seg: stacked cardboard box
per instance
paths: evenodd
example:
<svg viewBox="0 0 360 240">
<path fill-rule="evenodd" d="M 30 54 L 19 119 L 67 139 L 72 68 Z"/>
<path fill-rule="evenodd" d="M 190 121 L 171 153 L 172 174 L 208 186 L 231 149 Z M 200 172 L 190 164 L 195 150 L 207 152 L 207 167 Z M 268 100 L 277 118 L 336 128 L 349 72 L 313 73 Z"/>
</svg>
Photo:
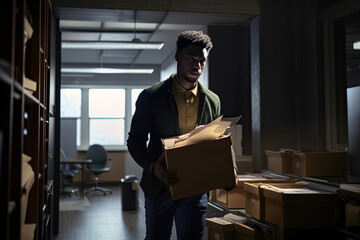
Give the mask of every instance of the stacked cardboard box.
<svg viewBox="0 0 360 240">
<path fill-rule="evenodd" d="M 275 182 L 283 182 L 290 181 L 286 178 L 269 178 L 258 175 L 246 174 L 248 175 L 238 175 L 238 182 L 237 186 L 233 189 L 229 191 L 227 191 L 224 189 L 216 189 L 214 194 L 213 192 L 212 195 L 216 195 L 211 199 L 222 206 L 226 208 L 232 209 L 241 208 L 245 208 L 246 204 L 246 200 L 244 188 L 244 184 L 247 182 L 253 183 L 257 183 L 262 182 L 262 183 Z"/>
<path fill-rule="evenodd" d="M 268 162 L 268 169 L 275 172 L 282 173 L 290 173 L 301 176 L 310 176 L 314 177 L 319 176 L 346 176 L 346 152 L 334 151 L 294 151 L 291 149 L 280 149 L 279 151 L 265 150 Z"/>
<path fill-rule="evenodd" d="M 341 187 L 341 191 L 345 204 L 345 213 L 346 227 L 349 228 L 360 228 L 360 186 L 357 184 L 342 184 Z"/>
<path fill-rule="evenodd" d="M 341 222 L 341 210 L 340 196 L 338 193 L 321 189 L 315 189 L 307 185 L 296 183 L 267 183 L 263 184 L 246 184 L 245 188 L 247 192 L 247 197 L 255 200 L 247 202 L 246 213 L 257 218 L 278 226 L 283 229 L 295 229 L 318 228 L 335 228 L 340 226 Z"/>
<path fill-rule="evenodd" d="M 265 200 L 262 186 L 268 184 L 272 186 L 274 186 L 284 188 L 302 188 L 306 186 L 307 185 L 302 184 L 292 183 L 253 183 L 247 182 L 244 184 L 244 188 L 246 197 L 246 203 L 245 212 L 252 217 L 259 220 L 265 221 Z"/>
<path fill-rule="evenodd" d="M 287 150 L 274 151 L 270 150 L 265 150 L 266 156 L 267 156 L 268 170 L 280 173 L 292 173 L 292 164 L 291 151 Z"/>
<path fill-rule="evenodd" d="M 240 174 L 246 174 L 253 173 L 254 171 L 253 167 L 253 163 L 252 156 L 250 155 L 242 155 L 240 156 L 236 156 L 236 164 L 238 169 L 237 173 Z"/>
<path fill-rule="evenodd" d="M 291 154 L 292 158 L 292 173 L 301 176 L 313 176 L 311 177 L 320 176 L 346 176 L 346 152 L 340 152 L 332 151 L 334 152 L 326 151 L 314 151 L 312 152 L 294 152 Z"/>
</svg>

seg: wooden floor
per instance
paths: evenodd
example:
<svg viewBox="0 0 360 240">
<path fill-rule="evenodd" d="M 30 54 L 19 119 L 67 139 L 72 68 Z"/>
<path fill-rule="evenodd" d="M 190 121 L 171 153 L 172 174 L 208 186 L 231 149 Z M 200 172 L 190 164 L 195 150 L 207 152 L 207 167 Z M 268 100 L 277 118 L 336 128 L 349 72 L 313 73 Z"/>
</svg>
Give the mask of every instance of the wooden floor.
<svg viewBox="0 0 360 240">
<path fill-rule="evenodd" d="M 145 237 L 145 221 L 144 198 L 143 193 L 140 188 L 138 191 L 139 206 L 136 211 L 123 211 L 121 205 L 121 185 L 110 185 L 105 187 L 111 188 L 113 192 L 110 196 L 108 193 L 105 197 L 101 192 L 94 192 L 87 195 L 87 199 L 91 202 L 91 206 L 87 207 L 85 211 L 60 211 L 59 228 L 59 235 L 54 238 L 57 240 L 137 240 L 143 240 Z M 61 195 L 61 201 L 69 200 L 69 195 Z M 173 226 L 172 240 L 176 239 L 176 234 L 175 229 Z M 204 235 L 204 239 L 207 239 L 207 230 Z M 72 196 L 75 199 L 80 197 Z"/>
</svg>

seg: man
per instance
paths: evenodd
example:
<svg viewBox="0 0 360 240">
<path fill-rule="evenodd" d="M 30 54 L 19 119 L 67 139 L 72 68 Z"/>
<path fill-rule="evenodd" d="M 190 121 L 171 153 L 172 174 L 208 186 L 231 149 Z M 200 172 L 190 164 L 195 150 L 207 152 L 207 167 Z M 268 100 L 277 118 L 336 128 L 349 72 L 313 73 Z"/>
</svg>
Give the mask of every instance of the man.
<svg viewBox="0 0 360 240">
<path fill-rule="evenodd" d="M 177 175 L 166 171 L 161 138 L 175 136 L 190 132 L 197 126 L 209 123 L 217 118 L 220 114 L 220 101 L 217 95 L 204 87 L 197 81 L 204 70 L 209 52 L 213 46 L 209 36 L 200 31 L 184 31 L 178 37 L 175 58 L 177 62 L 177 72 L 165 81 L 157 83 L 146 89 L 140 94 L 136 103 L 136 109 L 132 122 L 127 144 L 129 152 L 137 163 L 143 168 L 143 172 L 140 184 L 145 194 L 146 239 L 160 240 L 165 239 L 170 239 L 173 221 L 175 219 L 177 239 L 202 239 L 207 208 L 207 194 L 203 193 L 173 201 L 170 193 L 167 189 L 178 181 Z M 149 133 L 151 139 L 147 145 Z"/>
</svg>

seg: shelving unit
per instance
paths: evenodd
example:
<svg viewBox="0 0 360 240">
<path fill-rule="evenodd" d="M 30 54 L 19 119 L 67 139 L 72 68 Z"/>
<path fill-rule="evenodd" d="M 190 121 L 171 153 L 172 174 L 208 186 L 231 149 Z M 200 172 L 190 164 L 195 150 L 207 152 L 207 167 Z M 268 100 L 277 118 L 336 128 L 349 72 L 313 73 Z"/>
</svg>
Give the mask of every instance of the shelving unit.
<svg viewBox="0 0 360 240">
<path fill-rule="evenodd" d="M 54 166 L 52 157 L 54 153 L 49 153 L 49 146 L 55 144 L 54 141 L 49 141 L 49 136 L 54 134 L 54 130 L 49 128 L 49 120 L 50 116 L 49 109 L 50 98 L 49 93 L 54 84 L 55 79 L 50 79 L 51 71 L 56 71 L 50 68 L 50 46 L 52 11 L 51 0 L 28 1 L 24 0 L 11 0 L 2 3 L 1 14 L 1 28 L 5 38 L 4 43 L 0 45 L 0 110 L 1 114 L 0 123 L 0 189 L 1 193 L 0 208 L 1 223 L 5 223 L 0 226 L 0 239 L 16 240 L 25 235 L 28 239 L 52 239 L 53 233 L 53 182 L 54 178 L 53 169 L 49 169 L 49 165 Z M 32 171 L 24 171 L 23 153 L 32 158 L 29 162 Z M 23 181 L 28 172 L 34 181 L 29 188 Z M 22 214 L 25 219 L 23 223 Z M 51 139 L 56 139 L 52 135 Z"/>
</svg>

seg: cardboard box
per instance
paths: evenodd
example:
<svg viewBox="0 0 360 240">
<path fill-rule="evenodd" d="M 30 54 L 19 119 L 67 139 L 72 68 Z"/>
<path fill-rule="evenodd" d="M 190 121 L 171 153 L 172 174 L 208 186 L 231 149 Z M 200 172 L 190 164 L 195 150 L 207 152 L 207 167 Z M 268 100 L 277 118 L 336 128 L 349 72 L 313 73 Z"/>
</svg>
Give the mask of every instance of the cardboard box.
<svg viewBox="0 0 360 240">
<path fill-rule="evenodd" d="M 236 156 L 236 164 L 238 169 L 237 174 L 247 174 L 252 173 L 254 172 L 253 168 L 253 164 L 252 155 L 242 155 L 240 156 Z"/>
<path fill-rule="evenodd" d="M 168 171 L 176 174 L 179 179 L 178 183 L 174 186 L 170 186 L 170 191 L 174 200 L 188 196 L 209 191 L 213 189 L 220 188 L 231 185 L 235 185 L 234 168 L 232 160 L 231 147 L 231 140 L 230 135 L 225 135 L 214 140 L 204 141 L 189 145 L 168 148 L 164 145 L 165 158 Z"/>
<path fill-rule="evenodd" d="M 21 202 L 21 224 L 25 224 L 25 220 L 26 216 L 28 199 L 30 191 L 34 183 L 35 179 L 34 171 L 29 163 L 31 159 L 30 157 L 24 154 L 22 156 L 22 171 L 21 184 L 23 192 L 22 191 Z"/>
<path fill-rule="evenodd" d="M 346 176 L 346 152 L 328 152 L 292 152 L 292 162 L 293 160 L 292 168 L 293 174 L 301 176 Z"/>
<path fill-rule="evenodd" d="M 358 184 L 342 184 L 341 186 L 341 190 L 342 196 L 345 202 L 345 213 L 346 227 L 360 227 L 360 188 Z"/>
<path fill-rule="evenodd" d="M 303 184 L 287 183 L 252 183 L 246 182 L 244 183 L 244 187 L 246 198 L 246 203 L 245 212 L 252 217 L 259 220 L 265 221 L 265 200 L 263 192 L 263 188 L 260 187 L 263 185 L 270 184 L 268 185 L 284 188 L 301 187 L 305 187 L 305 185 Z"/>
<path fill-rule="evenodd" d="M 338 193 L 328 192 L 309 189 L 305 187 L 296 187 L 288 189 L 277 187 L 271 187 L 270 184 L 260 186 L 262 187 L 265 200 L 265 221 L 279 226 L 284 229 L 295 229 L 318 228 L 336 228 L 340 226 L 341 222 L 340 201 L 340 197 Z"/>
<path fill-rule="evenodd" d="M 211 240 L 225 240 L 234 239 L 235 237 L 235 232 L 234 223 L 229 221 L 222 218 L 215 217 L 213 218 L 206 218 L 206 223 L 205 223 L 208 228 L 208 239 Z"/>
<path fill-rule="evenodd" d="M 234 222 L 235 236 L 235 240 L 262 240 L 264 239 L 263 232 L 262 230 L 258 230 L 251 227 L 245 224 Z"/>
<path fill-rule="evenodd" d="M 246 200 L 244 188 L 244 183 L 246 182 L 255 183 L 264 182 L 262 183 L 273 182 L 284 182 L 289 180 L 285 178 L 281 179 L 267 178 L 259 176 L 249 174 L 247 175 L 238 175 L 238 179 L 239 179 L 237 187 L 231 190 L 232 191 L 227 191 L 223 189 L 216 189 L 216 194 L 215 198 L 216 202 L 224 207 L 229 209 L 244 208 L 246 207 Z"/>
<path fill-rule="evenodd" d="M 283 151 L 279 151 L 265 150 L 265 151 L 267 158 L 268 166 L 268 170 L 280 173 L 292 173 L 292 162 L 291 153 L 289 152 Z"/>
<path fill-rule="evenodd" d="M 360 205 L 355 203 L 350 202 L 346 202 L 345 205 L 345 213 L 346 223 L 346 227 L 360 227 Z"/>
<path fill-rule="evenodd" d="M 232 209 L 239 208 L 245 208 L 245 200 L 244 183 L 247 182 L 263 182 L 270 181 L 269 179 L 265 178 L 258 177 L 250 175 L 238 175 L 239 180 L 236 188 L 232 189 L 231 191 L 227 191 L 223 189 L 216 189 L 216 202 L 226 208 Z"/>
<path fill-rule="evenodd" d="M 24 224 L 21 229 L 21 240 L 33 240 L 34 238 L 36 225 L 35 223 L 33 224 Z"/>
<path fill-rule="evenodd" d="M 245 183 L 244 186 L 245 193 L 246 197 L 245 206 L 245 212 L 252 217 L 256 219 L 264 221 L 265 219 L 265 202 L 261 186 L 261 183 Z"/>
<path fill-rule="evenodd" d="M 213 217 L 215 218 L 206 218 L 206 225 L 208 228 L 208 239 L 211 240 L 233 240 L 231 239 L 238 240 L 259 240 L 263 239 L 263 233 L 261 230 L 257 230 L 240 222 L 230 221 L 223 218 Z"/>
</svg>

